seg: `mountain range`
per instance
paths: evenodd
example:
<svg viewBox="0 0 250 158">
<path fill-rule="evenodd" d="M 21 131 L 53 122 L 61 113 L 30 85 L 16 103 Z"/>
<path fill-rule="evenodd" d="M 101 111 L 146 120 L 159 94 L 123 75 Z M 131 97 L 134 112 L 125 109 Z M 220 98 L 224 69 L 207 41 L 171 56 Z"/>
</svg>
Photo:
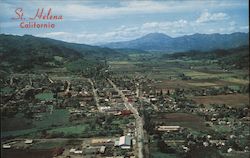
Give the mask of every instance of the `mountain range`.
<svg viewBox="0 0 250 158">
<path fill-rule="evenodd" d="M 13 70 L 19 71 L 22 70 L 27 70 L 31 68 L 42 67 L 59 67 L 66 64 L 73 63 L 71 67 L 77 67 L 82 66 L 77 71 L 87 67 L 91 65 L 100 63 L 100 58 L 103 62 L 103 59 L 126 59 L 129 55 L 129 53 L 150 53 L 147 51 L 158 51 L 164 54 L 171 52 L 184 52 L 191 53 L 195 50 L 203 52 L 218 49 L 226 49 L 235 48 L 240 46 L 249 45 L 249 33 L 217 34 L 212 34 L 208 35 L 204 34 L 198 34 L 190 35 L 174 38 L 161 33 L 152 33 L 140 38 L 132 41 L 111 43 L 101 47 L 97 46 L 92 46 L 84 44 L 75 44 L 47 38 L 42 38 L 29 35 L 20 36 L 0 34 L 0 60 L 1 58 L 0 67 L 2 69 L 8 69 L 8 67 L 13 67 Z M 246 53 L 243 53 L 242 58 L 246 57 Z M 242 52 L 241 50 L 236 52 Z"/>
<path fill-rule="evenodd" d="M 171 53 L 172 52 L 180 52 L 194 50 L 204 51 L 208 51 L 216 49 L 228 49 L 238 47 L 244 45 L 248 45 L 249 43 L 249 33 L 245 33 L 235 32 L 237 33 L 227 34 L 198 34 L 198 33 L 191 35 L 187 35 L 179 37 L 174 38 L 169 36 L 162 33 L 151 33 L 144 36 L 140 38 L 134 40 L 121 42 L 116 42 L 108 43 L 101 46 L 116 49 L 120 49 L 124 48 L 129 49 L 134 49 L 148 51 L 167 52 Z"/>
</svg>

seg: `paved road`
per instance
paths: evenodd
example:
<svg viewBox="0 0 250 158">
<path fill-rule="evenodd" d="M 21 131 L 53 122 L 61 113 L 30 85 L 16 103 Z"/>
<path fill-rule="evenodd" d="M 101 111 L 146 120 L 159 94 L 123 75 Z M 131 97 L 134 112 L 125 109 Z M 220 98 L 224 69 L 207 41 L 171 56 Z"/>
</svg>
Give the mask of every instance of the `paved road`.
<svg viewBox="0 0 250 158">
<path fill-rule="evenodd" d="M 151 100 L 145 97 L 140 97 L 140 100 L 148 103 L 151 105 L 153 106 L 151 107 L 153 107 L 155 111 L 159 111 L 158 107 L 154 104 L 149 101 Z"/>
<path fill-rule="evenodd" d="M 68 93 L 70 88 L 71 83 L 67 80 L 66 79 L 67 85 L 67 89 L 66 87 L 65 93 Z"/>
<path fill-rule="evenodd" d="M 97 90 L 95 88 L 92 80 L 90 79 L 87 80 L 90 82 L 90 83 L 92 87 L 94 98 L 96 103 L 97 109 L 98 107 L 99 112 L 103 112 L 102 111 L 99 104 L 99 98 L 97 94 Z"/>
<path fill-rule="evenodd" d="M 143 120 L 139 115 L 138 111 L 137 110 L 132 104 L 128 102 L 128 100 L 123 93 L 109 78 L 108 80 L 109 82 L 113 87 L 116 91 L 118 91 L 119 94 L 122 98 L 124 102 L 126 108 L 130 110 L 133 114 L 136 120 L 136 124 L 137 138 L 138 152 L 138 156 L 139 158 L 143 158 L 143 143 L 144 139 L 143 124 Z"/>
</svg>

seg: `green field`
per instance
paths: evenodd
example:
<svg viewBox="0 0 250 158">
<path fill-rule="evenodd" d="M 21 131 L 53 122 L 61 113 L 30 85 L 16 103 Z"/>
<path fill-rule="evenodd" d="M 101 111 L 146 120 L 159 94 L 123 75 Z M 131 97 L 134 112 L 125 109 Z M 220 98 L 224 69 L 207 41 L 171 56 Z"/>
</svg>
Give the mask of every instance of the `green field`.
<svg viewBox="0 0 250 158">
<path fill-rule="evenodd" d="M 9 119 L 13 122 L 12 123 L 11 127 L 9 127 L 4 131 L 3 131 L 1 136 L 3 137 L 10 136 L 14 136 L 29 135 L 34 136 L 35 133 L 40 130 L 52 128 L 50 127 L 55 126 L 64 126 L 68 124 L 69 124 L 68 117 L 69 119 L 69 114 L 68 110 L 64 109 L 60 110 L 54 110 L 52 114 L 48 113 L 43 113 L 42 115 L 42 119 L 41 121 L 35 120 L 33 120 L 31 124 L 28 124 L 29 121 L 23 117 L 24 116 L 20 114 L 15 116 L 16 117 Z M 4 122 L 2 123 L 6 125 L 8 124 L 8 120 L 4 120 L 7 121 L 5 124 Z M 23 120 L 22 124 L 19 122 Z"/>
<path fill-rule="evenodd" d="M 14 92 L 14 88 L 8 87 L 2 87 L 4 88 L 0 88 L 1 95 L 2 94 L 12 94 L 10 93 Z"/>
<path fill-rule="evenodd" d="M 59 139 L 55 141 L 49 140 L 44 141 L 46 142 L 42 142 L 34 143 L 31 148 L 32 149 L 51 149 L 57 147 L 57 148 L 60 147 L 64 147 L 67 143 L 69 141 L 65 140 L 59 140 Z"/>
<path fill-rule="evenodd" d="M 54 95 L 52 92 L 43 92 L 45 93 L 40 93 L 36 95 L 35 96 L 36 99 L 48 101 L 54 100 L 53 94 Z"/>
<path fill-rule="evenodd" d="M 85 131 L 88 126 L 89 125 L 82 124 L 80 125 L 70 126 L 64 127 L 52 128 L 54 129 L 47 131 L 50 133 L 57 133 L 72 134 L 80 134 L 84 132 L 85 132 Z"/>
</svg>

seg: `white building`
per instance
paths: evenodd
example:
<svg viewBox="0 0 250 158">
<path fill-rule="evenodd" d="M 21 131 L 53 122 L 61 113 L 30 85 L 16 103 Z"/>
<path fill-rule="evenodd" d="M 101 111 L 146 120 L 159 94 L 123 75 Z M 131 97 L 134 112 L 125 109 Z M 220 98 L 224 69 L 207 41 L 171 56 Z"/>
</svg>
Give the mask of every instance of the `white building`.
<svg viewBox="0 0 250 158">
<path fill-rule="evenodd" d="M 158 131 L 166 131 L 167 132 L 176 131 L 180 130 L 180 126 L 157 126 L 156 129 Z"/>
<path fill-rule="evenodd" d="M 130 149 L 131 147 L 131 139 L 132 141 L 131 137 L 127 136 L 123 136 L 119 138 L 119 146 L 123 149 Z"/>
<path fill-rule="evenodd" d="M 33 140 L 29 139 L 27 139 L 27 141 L 26 139 L 24 143 L 27 144 L 32 144 L 33 142 Z"/>
</svg>

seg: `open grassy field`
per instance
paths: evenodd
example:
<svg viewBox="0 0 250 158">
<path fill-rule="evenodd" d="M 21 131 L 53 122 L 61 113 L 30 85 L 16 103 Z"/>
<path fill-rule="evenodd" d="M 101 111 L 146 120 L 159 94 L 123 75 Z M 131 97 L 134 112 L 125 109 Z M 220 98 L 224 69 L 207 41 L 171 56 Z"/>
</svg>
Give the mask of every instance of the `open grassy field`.
<svg viewBox="0 0 250 158">
<path fill-rule="evenodd" d="M 89 125 L 82 124 L 80 125 L 68 126 L 64 127 L 52 128 L 54 129 L 47 131 L 50 133 L 57 133 L 72 134 L 80 134 L 84 132 L 88 126 Z"/>
<path fill-rule="evenodd" d="M 155 141 L 154 143 L 150 143 L 150 149 L 149 147 L 150 151 L 150 157 L 153 158 L 178 158 L 181 157 L 176 154 L 170 154 L 161 152 L 157 146 L 157 144 Z"/>
<path fill-rule="evenodd" d="M 225 125 L 212 125 L 212 129 L 217 132 L 222 133 L 228 133 L 232 131 L 232 130 L 229 126 Z"/>
<path fill-rule="evenodd" d="M 197 103 L 200 104 L 208 105 L 211 104 L 224 104 L 236 107 L 238 106 L 245 105 L 249 105 L 249 96 L 246 94 L 231 94 L 229 95 L 224 95 L 208 96 L 197 96 L 190 98 L 193 100 Z"/>
<path fill-rule="evenodd" d="M 249 158 L 250 156 L 250 152 L 233 152 L 231 153 L 223 153 L 223 157 L 226 158 Z"/>
<path fill-rule="evenodd" d="M 32 149 L 50 149 L 58 147 L 64 147 L 68 142 L 68 140 L 64 140 L 56 139 L 58 140 L 53 139 L 55 140 L 51 139 L 53 140 L 40 141 L 42 142 L 34 143 L 31 148 Z"/>
<path fill-rule="evenodd" d="M 0 88 L 0 93 L 3 94 L 12 94 L 10 93 L 14 92 L 14 88 L 8 87 L 2 87 L 4 88 Z"/>
<path fill-rule="evenodd" d="M 68 110 L 64 109 L 58 109 L 54 110 L 52 114 L 48 113 L 44 113 L 41 121 L 36 121 L 32 122 L 36 125 L 37 128 L 45 128 L 49 127 L 53 125 L 64 125 L 69 123 L 69 118 L 70 114 L 69 114 Z"/>
<path fill-rule="evenodd" d="M 25 118 L 24 118 L 23 114 L 18 114 L 14 117 L 10 118 L 1 118 L 1 128 L 2 132 L 7 131 L 23 130 L 32 128 L 33 127 L 35 126 L 33 124 L 32 126 L 32 121 Z"/>
<path fill-rule="evenodd" d="M 35 96 L 36 99 L 43 100 L 47 101 L 54 100 L 53 94 L 54 95 L 52 92 L 43 92 L 45 93 L 40 93 L 36 95 Z"/>
<path fill-rule="evenodd" d="M 68 110 L 64 109 L 60 110 L 54 110 L 52 114 L 48 113 L 43 113 L 42 116 L 42 120 L 38 121 L 39 120 L 29 120 L 25 118 L 24 117 L 23 115 L 19 114 L 17 115 L 13 118 L 3 120 L 3 129 L 6 129 L 2 131 L 1 136 L 5 137 L 6 136 L 10 136 L 33 135 L 38 131 L 43 129 L 47 129 L 51 127 L 52 126 L 67 126 L 68 123 L 69 125 L 69 114 Z M 11 125 L 8 124 L 11 123 Z"/>
<path fill-rule="evenodd" d="M 244 79 L 246 80 L 243 79 L 240 79 L 231 77 L 230 77 L 223 79 L 223 80 L 236 84 L 244 84 L 242 85 L 247 84 L 249 83 L 249 80 Z"/>
</svg>

